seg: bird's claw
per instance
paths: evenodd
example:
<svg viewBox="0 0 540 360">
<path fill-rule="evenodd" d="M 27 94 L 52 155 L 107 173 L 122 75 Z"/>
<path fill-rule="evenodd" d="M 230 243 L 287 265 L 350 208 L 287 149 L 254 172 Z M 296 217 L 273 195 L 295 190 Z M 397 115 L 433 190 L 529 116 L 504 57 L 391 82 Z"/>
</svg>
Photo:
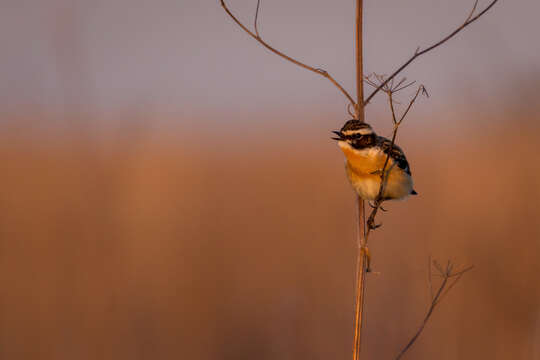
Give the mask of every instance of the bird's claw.
<svg viewBox="0 0 540 360">
<path fill-rule="evenodd" d="M 374 230 L 382 226 L 382 223 L 378 224 L 375 224 L 373 220 L 369 219 L 367 222 L 367 224 L 370 229 Z"/>
<path fill-rule="evenodd" d="M 367 202 L 369 206 L 373 209 L 376 209 L 377 207 L 384 212 L 385 212 L 389 211 L 387 210 L 386 209 L 382 207 L 381 202 L 382 204 L 382 201 L 377 204 L 377 200 L 375 203 L 372 203 L 369 201 Z"/>
</svg>

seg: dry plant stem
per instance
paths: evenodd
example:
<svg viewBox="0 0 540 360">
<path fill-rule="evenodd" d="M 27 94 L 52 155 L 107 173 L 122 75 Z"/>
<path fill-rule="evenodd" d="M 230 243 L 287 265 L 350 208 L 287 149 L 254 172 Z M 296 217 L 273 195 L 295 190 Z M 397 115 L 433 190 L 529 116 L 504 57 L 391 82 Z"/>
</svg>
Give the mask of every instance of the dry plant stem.
<svg viewBox="0 0 540 360">
<path fill-rule="evenodd" d="M 258 0 L 257 6 L 257 10 L 255 18 L 255 33 L 250 30 L 235 17 L 226 5 L 224 0 L 219 0 L 226 13 L 233 19 L 235 23 L 239 26 L 247 33 L 266 48 L 275 54 L 303 68 L 313 72 L 326 78 L 334 84 L 345 96 L 355 109 L 358 108 L 357 104 L 346 90 L 326 71 L 322 69 L 313 67 L 303 63 L 287 55 L 276 49 L 263 40 L 259 33 L 257 26 L 258 13 L 260 0 Z"/>
<path fill-rule="evenodd" d="M 364 123 L 365 119 L 363 106 L 364 102 L 363 97 L 364 97 L 363 90 L 363 52 L 362 54 L 363 46 L 363 16 L 363 0 L 357 0 L 356 5 L 356 72 L 357 98 L 356 105 L 356 119 Z"/>
<path fill-rule="evenodd" d="M 356 283 L 355 311 L 354 322 L 353 360 L 360 360 L 362 331 L 364 320 L 364 308 L 366 292 L 366 276 L 369 269 L 367 247 L 365 205 L 363 200 L 357 195 L 357 207 L 358 211 L 357 224 L 357 260 Z M 356 0 L 356 49 L 355 49 L 356 69 L 357 101 L 355 107 L 355 118 L 361 122 L 365 121 L 363 94 L 364 77 L 363 74 L 363 49 L 362 45 L 363 11 L 363 0 Z"/>
<path fill-rule="evenodd" d="M 458 272 L 453 273 L 453 263 L 448 262 L 445 270 L 434 260 L 433 266 L 438 270 L 439 274 L 443 279 L 436 293 L 432 298 L 431 303 L 425 316 L 418 330 L 397 356 L 396 360 L 401 359 L 403 355 L 407 352 L 416 341 L 424 329 L 432 314 L 436 307 L 445 296 L 461 278 L 464 274 L 473 268 L 472 266 Z M 430 278 L 430 292 L 432 287 L 431 276 Z M 429 265 L 430 276 L 431 275 L 431 262 Z"/>
<path fill-rule="evenodd" d="M 365 99 L 364 104 L 365 105 L 390 81 L 396 76 L 418 57 L 436 48 L 444 43 L 449 40 L 466 27 L 470 24 L 475 21 L 479 18 L 484 14 L 498 2 L 498 0 L 494 0 L 483 10 L 475 16 L 473 16 L 478 4 L 478 0 L 476 0 L 472 10 L 462 25 L 457 28 L 451 33 L 443 39 L 432 45 L 423 50 L 417 48 L 415 52 L 411 58 L 410 58 L 381 84 Z"/>
<path fill-rule="evenodd" d="M 360 359 L 361 342 L 361 335 L 364 316 L 364 308 L 366 289 L 366 278 L 368 267 L 367 255 L 365 251 L 367 244 L 365 243 L 366 235 L 366 228 L 365 205 L 363 200 L 358 195 L 357 200 L 357 237 L 357 256 L 356 279 L 355 315 L 354 320 L 353 360 L 357 360 Z"/>
</svg>

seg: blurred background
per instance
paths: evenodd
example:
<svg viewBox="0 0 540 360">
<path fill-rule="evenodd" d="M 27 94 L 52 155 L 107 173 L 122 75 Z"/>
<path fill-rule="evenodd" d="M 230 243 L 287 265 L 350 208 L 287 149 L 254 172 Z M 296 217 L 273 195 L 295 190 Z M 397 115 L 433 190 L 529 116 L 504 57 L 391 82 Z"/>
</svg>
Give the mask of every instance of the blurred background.
<svg viewBox="0 0 540 360">
<path fill-rule="evenodd" d="M 348 359 L 351 353 L 355 258 L 355 199 L 344 176 L 343 156 L 329 136 L 348 119 L 345 99 L 328 81 L 270 54 L 233 24 L 216 1 L 176 0 L 95 0 L 0 0 L 0 80 L 0 359 Z M 418 101 L 401 128 L 397 142 L 406 150 L 420 196 L 386 205 L 389 212 L 380 215 L 383 226 L 372 238 L 373 268 L 381 274 L 369 276 L 363 353 L 366 359 L 392 359 L 418 328 L 429 303 L 428 258 L 475 266 L 447 296 L 406 358 L 418 359 L 540 359 L 540 226 L 539 101 L 540 82 L 539 1 L 523 0 L 518 2 L 500 1 L 489 13 L 442 47 L 414 62 L 402 75 L 426 86 L 431 96 Z M 352 93 L 354 89 L 354 1 L 263 0 L 259 28 L 264 38 L 279 49 L 313 66 L 325 68 Z M 429 46 L 463 21 L 473 5 L 472 0 L 366 0 L 365 5 L 365 72 L 390 73 L 419 47 Z M 367 107 L 367 119 L 381 135 L 391 135 L 391 119 L 383 95 Z M 230 0 L 230 8 L 247 24 L 252 24 L 256 1 Z M 416 89 L 411 88 L 399 94 L 401 112 Z"/>
</svg>

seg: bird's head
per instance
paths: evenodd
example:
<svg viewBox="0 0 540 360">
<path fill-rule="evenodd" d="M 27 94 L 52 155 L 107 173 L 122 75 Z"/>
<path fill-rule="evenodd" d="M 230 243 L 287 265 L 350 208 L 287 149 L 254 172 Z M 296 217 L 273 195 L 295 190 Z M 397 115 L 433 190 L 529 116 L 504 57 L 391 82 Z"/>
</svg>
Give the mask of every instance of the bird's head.
<svg viewBox="0 0 540 360">
<path fill-rule="evenodd" d="M 369 124 L 354 119 L 346 122 L 342 128 L 338 131 L 333 131 L 338 137 L 331 138 L 339 141 L 351 141 L 366 136 L 370 136 L 374 135 L 374 132 Z"/>
</svg>

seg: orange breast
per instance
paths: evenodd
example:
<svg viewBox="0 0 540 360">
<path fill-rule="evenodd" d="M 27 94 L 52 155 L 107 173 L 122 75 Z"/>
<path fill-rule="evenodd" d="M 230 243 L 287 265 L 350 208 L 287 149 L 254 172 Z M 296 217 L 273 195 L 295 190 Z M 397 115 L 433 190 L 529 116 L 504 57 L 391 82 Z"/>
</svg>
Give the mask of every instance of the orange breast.
<svg viewBox="0 0 540 360">
<path fill-rule="evenodd" d="M 364 199 L 372 200 L 376 198 L 380 187 L 381 176 L 380 172 L 384 166 L 387 156 L 386 154 L 378 149 L 368 149 L 359 151 L 352 149 L 347 143 L 339 143 L 340 147 L 344 153 L 347 159 L 346 169 L 349 180 L 359 195 Z M 393 199 L 402 198 L 410 194 L 412 187 L 412 181 L 411 177 L 398 167 L 396 163 L 390 158 L 386 168 L 389 172 L 385 188 L 384 197 Z"/>
<path fill-rule="evenodd" d="M 360 175 L 373 175 L 373 173 L 382 169 L 386 160 L 386 155 L 382 151 L 368 150 L 359 151 L 352 149 L 349 145 L 340 143 L 340 147 L 347 159 L 352 171 Z M 387 168 L 391 167 L 393 162 L 390 158 Z"/>
</svg>

